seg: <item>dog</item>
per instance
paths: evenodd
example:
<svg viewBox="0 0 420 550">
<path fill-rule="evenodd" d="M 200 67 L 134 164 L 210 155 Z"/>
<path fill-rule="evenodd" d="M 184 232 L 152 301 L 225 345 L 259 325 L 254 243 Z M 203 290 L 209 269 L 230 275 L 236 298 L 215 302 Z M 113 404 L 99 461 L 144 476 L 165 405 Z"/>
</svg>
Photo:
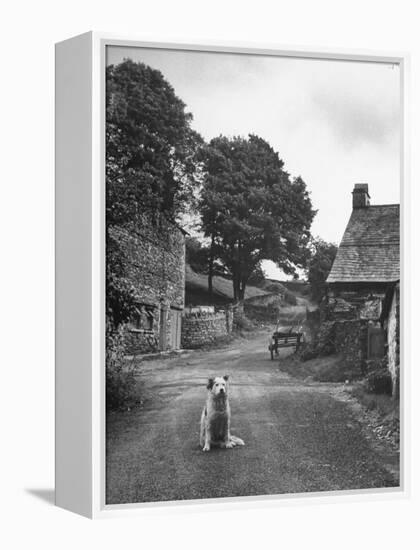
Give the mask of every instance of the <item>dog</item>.
<svg viewBox="0 0 420 550">
<path fill-rule="evenodd" d="M 230 449 L 236 446 L 242 446 L 245 444 L 243 440 L 230 434 L 230 427 L 231 415 L 228 394 L 228 381 L 229 377 L 226 375 L 222 377 L 209 378 L 207 386 L 208 393 L 206 402 L 201 416 L 200 435 L 200 445 L 205 452 L 210 451 L 211 446 L 216 446 L 222 448 Z"/>
</svg>

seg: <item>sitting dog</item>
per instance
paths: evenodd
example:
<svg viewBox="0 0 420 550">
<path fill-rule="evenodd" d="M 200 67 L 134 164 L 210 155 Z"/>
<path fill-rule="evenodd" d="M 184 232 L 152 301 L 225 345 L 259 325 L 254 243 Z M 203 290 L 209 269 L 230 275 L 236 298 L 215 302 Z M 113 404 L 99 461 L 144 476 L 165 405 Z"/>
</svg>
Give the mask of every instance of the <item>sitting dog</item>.
<svg viewBox="0 0 420 550">
<path fill-rule="evenodd" d="M 228 375 L 222 377 L 210 378 L 207 385 L 208 393 L 206 404 L 203 410 L 201 418 L 200 437 L 200 446 L 202 446 L 204 451 L 210 451 L 211 445 L 223 448 L 232 448 L 238 445 L 245 445 L 243 440 L 230 434 L 230 422 L 231 416 L 228 398 Z"/>
</svg>

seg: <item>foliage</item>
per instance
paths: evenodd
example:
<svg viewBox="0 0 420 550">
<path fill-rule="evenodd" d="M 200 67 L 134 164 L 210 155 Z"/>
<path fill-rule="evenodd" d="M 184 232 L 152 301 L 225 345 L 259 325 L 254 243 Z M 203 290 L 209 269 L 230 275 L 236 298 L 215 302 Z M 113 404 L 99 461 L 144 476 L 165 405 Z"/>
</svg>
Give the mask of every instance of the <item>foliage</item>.
<svg viewBox="0 0 420 550">
<path fill-rule="evenodd" d="M 115 330 L 121 324 L 127 322 L 132 316 L 135 310 L 135 290 L 126 273 L 126 267 L 128 263 L 119 239 L 119 233 L 111 227 L 107 231 L 106 246 L 106 308 L 108 324 L 109 322 Z"/>
<path fill-rule="evenodd" d="M 139 400 L 135 392 L 136 386 L 136 380 L 133 370 L 128 368 L 125 362 L 124 353 L 125 348 L 124 337 L 124 326 L 120 324 L 120 327 L 115 331 L 108 326 L 106 337 L 106 410 L 109 411 L 119 409 L 127 409 L 137 404 Z"/>
<path fill-rule="evenodd" d="M 245 332 L 251 332 L 255 331 L 255 324 L 244 314 L 234 315 L 234 323 L 233 321 L 234 329 L 235 331 L 240 333 Z"/>
<path fill-rule="evenodd" d="M 123 223 L 135 219 L 137 214 L 145 209 L 164 211 L 173 215 L 182 211 L 191 200 L 198 178 L 196 151 L 202 139 L 191 127 L 192 115 L 185 111 L 185 105 L 176 95 L 173 89 L 160 72 L 142 63 L 126 60 L 119 64 L 108 66 L 106 74 L 106 168 L 107 190 L 107 223 Z"/>
<path fill-rule="evenodd" d="M 283 171 L 283 162 L 267 142 L 255 135 L 250 135 L 247 139 L 239 137 L 229 138 L 221 136 L 212 140 L 209 145 L 203 148 L 204 181 L 200 205 L 203 232 L 214 242 L 214 254 L 226 267 L 232 279 L 235 300 L 243 300 L 246 286 L 254 273 L 261 265 L 261 260 L 272 259 L 287 273 L 293 273 L 296 267 L 305 265 L 307 257 L 307 246 L 310 235 L 309 230 L 314 214 L 306 185 L 300 177 L 292 180 L 287 172 Z"/>
<path fill-rule="evenodd" d="M 125 273 L 125 261 L 123 251 L 118 239 L 118 232 L 112 232 L 115 226 L 134 226 L 144 212 L 152 213 L 163 212 L 166 217 L 173 218 L 191 204 L 199 178 L 199 169 L 196 154 L 202 139 L 191 127 L 192 115 L 185 110 L 185 105 L 176 95 L 173 89 L 160 72 L 140 63 L 126 60 L 119 64 L 107 67 L 106 78 L 106 253 L 107 314 L 109 321 L 115 328 L 129 319 L 134 309 L 134 289 Z"/>
<path fill-rule="evenodd" d="M 248 283 L 251 285 L 263 288 L 264 287 L 265 279 L 264 271 L 260 265 L 257 265 L 248 280 Z"/>
<path fill-rule="evenodd" d="M 312 252 L 308 267 L 308 279 L 311 289 L 311 297 L 317 301 L 321 301 L 326 289 L 326 281 L 337 253 L 337 247 L 334 243 L 329 243 L 319 238 L 312 241 Z"/>
<path fill-rule="evenodd" d="M 205 274 L 208 270 L 209 254 L 209 248 L 203 245 L 197 238 L 188 236 L 186 238 L 186 261 L 188 265 L 192 268 L 194 272 L 199 273 Z"/>
</svg>

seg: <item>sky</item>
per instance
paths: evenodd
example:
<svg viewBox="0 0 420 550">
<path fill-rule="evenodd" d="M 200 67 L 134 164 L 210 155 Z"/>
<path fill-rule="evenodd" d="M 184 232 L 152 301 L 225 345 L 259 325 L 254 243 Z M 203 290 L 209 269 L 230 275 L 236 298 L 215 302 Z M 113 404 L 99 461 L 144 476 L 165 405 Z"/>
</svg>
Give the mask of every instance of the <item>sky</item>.
<svg viewBox="0 0 420 550">
<path fill-rule="evenodd" d="M 313 235 L 339 244 L 351 212 L 351 192 L 355 183 L 368 183 L 372 204 L 400 203 L 400 78 L 398 66 L 375 63 L 322 60 L 254 55 L 137 48 L 108 47 L 108 64 L 118 63 L 127 58 L 145 63 L 162 72 L 193 115 L 193 126 L 207 141 L 221 134 L 231 136 L 257 134 L 269 142 L 285 163 L 284 169 L 293 177 L 301 176 L 306 183 L 314 207 L 317 211 L 311 230 Z M 271 261 L 263 265 L 268 277 L 284 278 Z"/>
</svg>

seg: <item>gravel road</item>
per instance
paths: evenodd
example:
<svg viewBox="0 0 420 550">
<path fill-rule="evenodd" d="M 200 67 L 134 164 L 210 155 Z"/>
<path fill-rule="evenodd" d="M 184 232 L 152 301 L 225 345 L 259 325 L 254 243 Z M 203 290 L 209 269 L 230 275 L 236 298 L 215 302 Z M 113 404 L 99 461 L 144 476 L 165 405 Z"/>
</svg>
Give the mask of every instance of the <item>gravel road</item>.
<svg viewBox="0 0 420 550">
<path fill-rule="evenodd" d="M 213 351 L 190 352 L 170 359 L 147 361 L 142 364 L 140 380 L 144 384 L 145 404 L 141 409 L 108 415 L 107 424 L 107 461 L 106 480 L 107 504 L 189 499 L 359 489 L 398 486 L 398 481 L 388 468 L 384 456 L 366 435 L 347 402 L 335 398 L 332 386 L 298 381 L 279 371 L 276 361 L 270 361 L 267 346 L 269 333 L 261 333 L 249 340 L 236 341 L 229 348 Z M 216 449 L 204 454 L 198 444 L 200 414 L 206 397 L 207 376 L 229 374 L 231 383 L 232 433 L 245 440 L 245 446 L 230 450 Z M 290 349 L 282 350 L 280 360 L 287 360 Z"/>
</svg>

